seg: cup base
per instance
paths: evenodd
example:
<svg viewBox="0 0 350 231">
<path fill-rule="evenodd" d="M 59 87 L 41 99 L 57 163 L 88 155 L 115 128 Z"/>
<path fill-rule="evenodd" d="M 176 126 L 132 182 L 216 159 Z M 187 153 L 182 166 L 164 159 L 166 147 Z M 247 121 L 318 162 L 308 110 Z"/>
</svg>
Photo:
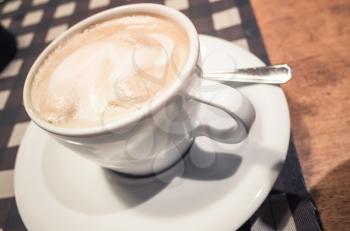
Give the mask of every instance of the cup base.
<svg viewBox="0 0 350 231">
<path fill-rule="evenodd" d="M 102 166 L 102 169 L 103 167 L 105 171 L 109 171 L 122 177 L 133 179 L 134 178 L 136 179 L 153 177 L 157 175 L 161 174 L 167 171 L 177 164 L 187 156 L 194 142 L 194 139 L 192 139 L 189 144 L 187 148 L 185 149 L 184 150 L 180 156 L 179 154 L 179 158 L 175 159 L 175 161 L 173 161 L 163 166 L 159 166 L 153 169 L 155 171 L 148 173 L 140 173 L 124 172 L 117 170 L 116 169 Z"/>
</svg>

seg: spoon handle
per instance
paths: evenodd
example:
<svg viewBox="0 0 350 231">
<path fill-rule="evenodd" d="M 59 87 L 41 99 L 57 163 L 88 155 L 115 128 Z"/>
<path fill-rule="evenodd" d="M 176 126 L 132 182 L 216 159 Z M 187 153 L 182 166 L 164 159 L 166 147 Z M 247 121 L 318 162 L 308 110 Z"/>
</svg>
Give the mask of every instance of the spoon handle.
<svg viewBox="0 0 350 231">
<path fill-rule="evenodd" d="M 257 83 L 261 83 L 280 84 L 285 83 L 291 79 L 292 75 L 291 67 L 287 64 L 281 64 L 279 65 L 275 65 L 259 67 L 238 69 L 231 71 L 227 71 L 203 72 L 203 78 L 216 81 L 238 82 Z"/>
</svg>

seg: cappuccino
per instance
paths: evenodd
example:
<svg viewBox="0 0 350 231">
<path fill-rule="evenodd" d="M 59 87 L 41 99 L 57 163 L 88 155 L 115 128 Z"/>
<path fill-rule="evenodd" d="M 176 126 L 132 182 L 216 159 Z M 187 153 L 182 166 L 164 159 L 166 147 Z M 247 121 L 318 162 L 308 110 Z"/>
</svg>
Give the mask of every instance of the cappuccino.
<svg viewBox="0 0 350 231">
<path fill-rule="evenodd" d="M 155 97 L 175 81 L 187 60 L 189 49 L 189 42 L 186 32 L 176 23 L 160 16 L 144 14 L 136 14 L 111 19 L 93 25 L 71 36 L 57 46 L 40 66 L 34 77 L 30 90 L 31 102 L 34 108 L 43 119 L 59 127 L 73 127 L 80 128 L 97 126 L 104 122 L 110 122 L 144 105 Z"/>
</svg>

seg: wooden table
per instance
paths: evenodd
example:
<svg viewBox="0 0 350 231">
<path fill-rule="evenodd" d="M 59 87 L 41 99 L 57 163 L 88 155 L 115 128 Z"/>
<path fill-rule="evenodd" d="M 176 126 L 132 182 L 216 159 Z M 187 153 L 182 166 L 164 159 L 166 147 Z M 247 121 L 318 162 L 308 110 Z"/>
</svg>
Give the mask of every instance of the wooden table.
<svg viewBox="0 0 350 231">
<path fill-rule="evenodd" d="M 283 86 L 288 98 L 292 119 L 292 130 L 299 157 L 307 185 L 319 209 L 324 229 L 329 231 L 350 230 L 350 0 L 317 0 L 300 1 L 290 0 L 271 0 L 267 1 L 253 0 L 252 4 L 272 63 L 288 63 L 293 66 L 294 74 L 291 82 Z"/>
</svg>

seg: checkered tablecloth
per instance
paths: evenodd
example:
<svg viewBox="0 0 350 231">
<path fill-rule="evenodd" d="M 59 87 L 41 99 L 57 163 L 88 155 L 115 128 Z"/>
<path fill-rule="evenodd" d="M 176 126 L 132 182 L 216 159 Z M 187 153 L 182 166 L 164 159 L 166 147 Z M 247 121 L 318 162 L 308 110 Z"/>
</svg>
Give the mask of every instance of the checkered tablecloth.
<svg viewBox="0 0 350 231">
<path fill-rule="evenodd" d="M 14 165 L 19 144 L 29 122 L 29 118 L 26 114 L 22 104 L 22 89 L 26 75 L 35 59 L 48 43 L 72 25 L 85 18 L 100 11 L 116 6 L 139 2 L 140 1 L 84 0 L 79 1 L 67 0 L 13 0 L 0 4 L 0 19 L 1 25 L 11 31 L 16 36 L 19 50 L 15 58 L 0 75 L 0 231 L 26 230 L 19 215 L 14 198 L 14 188 L 13 183 Z M 241 0 L 160 0 L 150 2 L 164 4 L 181 11 L 191 18 L 199 33 L 213 35 L 223 38 L 251 51 L 268 64 L 268 57 L 249 1 Z M 257 212 L 239 230 L 320 230 L 320 228 L 311 199 L 305 188 L 298 160 L 292 142 L 291 144 L 286 164 L 273 190 Z"/>
</svg>

